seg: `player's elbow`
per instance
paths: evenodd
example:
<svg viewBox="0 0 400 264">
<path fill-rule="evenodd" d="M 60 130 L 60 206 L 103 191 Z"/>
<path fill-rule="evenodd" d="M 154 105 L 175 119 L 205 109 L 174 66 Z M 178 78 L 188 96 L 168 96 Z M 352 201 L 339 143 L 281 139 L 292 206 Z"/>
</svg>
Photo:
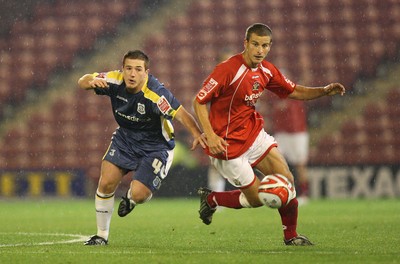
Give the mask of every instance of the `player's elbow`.
<svg viewBox="0 0 400 264">
<path fill-rule="evenodd" d="M 195 110 L 197 104 L 198 104 L 196 97 L 195 97 L 192 102 L 192 105 Z"/>
<path fill-rule="evenodd" d="M 78 87 L 81 89 L 87 89 L 86 85 L 85 87 L 85 82 L 83 78 L 80 78 L 78 81 Z"/>
<path fill-rule="evenodd" d="M 90 74 L 86 74 L 82 76 L 82 77 L 78 79 L 78 87 L 82 89 L 90 89 L 92 88 L 89 83 L 91 76 Z"/>
</svg>

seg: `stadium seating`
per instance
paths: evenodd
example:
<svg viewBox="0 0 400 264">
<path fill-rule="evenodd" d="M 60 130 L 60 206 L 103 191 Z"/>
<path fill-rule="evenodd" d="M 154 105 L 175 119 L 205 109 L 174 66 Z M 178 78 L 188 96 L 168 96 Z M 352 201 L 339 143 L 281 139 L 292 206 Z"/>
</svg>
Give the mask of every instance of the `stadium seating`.
<svg viewBox="0 0 400 264">
<path fill-rule="evenodd" d="M 92 52 L 96 39 L 103 36 L 111 35 L 115 32 L 117 24 L 121 22 L 125 17 L 135 15 L 141 1 L 88 1 L 59 1 L 40 1 L 33 8 L 33 13 L 28 17 L 14 23 L 7 38 L 2 40 L 0 72 L 3 80 L 0 85 L 0 119 L 4 110 L 4 106 L 8 104 L 15 105 L 24 102 L 30 89 L 39 91 L 46 88 L 51 74 L 57 71 L 66 70 L 72 67 L 72 61 L 75 56 L 83 52 Z"/>
<path fill-rule="evenodd" d="M 400 35 L 400 7 L 396 1 L 363 0 L 357 1 L 346 0 L 330 1 L 319 0 L 283 1 L 269 1 L 247 0 L 221 1 L 204 0 L 193 2 L 185 15 L 172 17 L 162 34 L 150 34 L 143 48 L 151 57 L 151 71 L 175 93 L 186 108 L 190 109 L 194 95 L 217 62 L 218 53 L 228 46 L 240 52 L 243 46 L 244 31 L 249 24 L 260 21 L 270 25 L 274 33 L 274 44 L 268 59 L 289 73 L 288 77 L 299 83 L 318 85 L 339 80 L 350 90 L 358 76 L 373 76 L 380 61 L 396 56 Z M 137 14 L 141 1 L 105 1 L 95 2 L 57 0 L 40 2 L 34 9 L 31 20 L 18 21 L 13 26 L 8 41 L 0 40 L 2 62 L 0 66 L 0 108 L 8 103 L 23 102 L 30 88 L 38 91 L 45 88 L 50 75 L 57 70 L 69 70 L 73 65 L 73 59 L 83 51 L 92 53 L 96 39 L 103 34 L 112 34 L 124 16 Z M 82 168 L 88 171 L 98 166 L 112 133 L 117 125 L 113 119 L 107 98 L 87 95 L 84 91 L 78 91 L 60 101 L 54 102 L 49 111 L 39 112 L 18 127 L 8 131 L 0 141 L 0 169 L 47 168 Z M 310 161 L 315 165 L 398 163 L 400 141 L 394 136 L 400 132 L 399 122 L 395 119 L 400 113 L 400 108 L 370 105 L 359 119 L 347 123 L 338 131 L 320 141 L 317 148 L 312 150 Z M 313 111 L 331 109 L 332 103 L 329 97 L 308 103 L 309 109 Z M 394 88 L 387 97 L 387 105 L 400 105 L 400 93 L 398 88 Z M 11 43 L 13 43 L 11 52 L 5 52 Z"/>
<path fill-rule="evenodd" d="M 65 71 L 71 68 L 74 57 L 86 52 L 93 52 L 95 41 L 98 37 L 110 35 L 114 33 L 118 25 L 128 16 L 135 16 L 140 7 L 141 1 L 99 1 L 93 2 L 56 0 L 58 1 L 40 1 L 33 9 L 30 19 L 19 20 L 13 24 L 9 39 L 0 41 L 1 57 L 0 73 L 2 81 L 0 85 L 0 107 L 2 111 L 7 104 L 23 103 L 31 90 L 45 90 L 51 73 L 57 71 Z M 7 131 L 5 135 L 0 141 L 0 169 L 51 169 L 90 168 L 94 164 L 98 165 L 107 147 L 111 134 L 117 126 L 109 110 L 109 100 L 82 93 L 86 91 L 79 91 L 54 103 L 51 109 L 34 113 L 26 122 L 11 130 Z"/>
<path fill-rule="evenodd" d="M 317 149 L 311 152 L 311 164 L 332 164 L 331 158 L 333 156 L 337 157 L 333 164 L 356 165 L 379 164 L 398 164 L 400 155 L 400 141 L 397 136 L 400 131 L 400 125 L 398 118 L 400 111 L 400 88 L 397 87 L 390 90 L 386 96 L 385 100 L 368 104 L 365 108 L 360 118 L 346 122 L 342 127 L 339 135 L 326 137 L 319 142 Z"/>
<path fill-rule="evenodd" d="M 268 59 L 289 73 L 290 78 L 297 82 L 314 85 L 319 85 L 334 81 L 340 81 L 347 87 L 348 94 L 352 94 L 352 86 L 358 77 L 374 78 L 379 62 L 386 60 L 394 60 L 398 55 L 398 44 L 400 40 L 400 5 L 394 1 L 363 0 L 358 2 L 348 0 L 334 1 L 216 1 L 207 0 L 195 2 L 189 9 L 186 16 L 171 19 L 164 34 L 148 40 L 146 47 L 157 47 L 149 50 L 150 56 L 155 62 L 161 60 L 160 66 L 153 67 L 152 71 L 179 93 L 181 101 L 190 107 L 194 94 L 200 87 L 201 82 L 215 65 L 218 52 L 227 45 L 235 47 L 239 52 L 242 48 L 243 32 L 250 23 L 261 21 L 270 25 L 273 30 L 274 44 Z M 360 120 L 351 120 L 333 140 L 328 138 L 321 141 L 317 149 L 311 156 L 311 164 L 365 164 L 371 162 L 393 162 L 392 140 L 389 132 L 392 128 L 386 125 L 397 122 L 371 121 L 374 106 L 368 106 L 364 115 Z M 310 112 L 327 111 L 333 107 L 331 98 L 326 97 L 306 103 Z M 388 155 L 374 154 L 373 150 L 388 150 Z M 351 134 L 346 127 L 355 123 L 358 125 Z M 400 100 L 393 96 L 388 96 L 394 98 L 390 105 L 399 105 Z M 179 65 L 183 67 L 165 67 L 164 63 L 168 65 Z M 379 144 L 380 135 L 385 135 Z M 181 69 L 191 69 L 186 72 Z"/>
<path fill-rule="evenodd" d="M 171 83 L 171 72 L 178 68 L 174 67 L 167 72 L 160 62 L 160 69 L 153 67 L 152 71 L 163 80 L 168 80 L 172 88 L 181 90 L 185 87 L 185 93 L 192 95 L 199 85 L 216 63 L 215 56 L 225 45 L 232 45 L 241 51 L 244 30 L 252 22 L 261 21 L 271 25 L 274 32 L 274 45 L 268 58 L 281 68 L 286 70 L 291 78 L 296 81 L 317 85 L 324 84 L 331 81 L 340 80 L 350 91 L 354 82 L 358 76 L 373 76 L 380 60 L 393 57 L 400 37 L 399 31 L 393 22 L 399 22 L 398 12 L 400 7 L 393 1 L 360 1 L 355 4 L 351 1 L 284 1 L 278 4 L 273 1 L 214 1 L 206 0 L 194 2 L 187 12 L 188 16 L 173 18 L 167 28 L 165 34 L 168 38 L 157 36 L 160 42 L 156 46 L 163 50 L 153 49 L 148 49 L 153 60 L 158 61 L 161 57 L 170 65 L 185 65 L 179 68 L 178 74 L 182 77 L 189 76 L 193 84 L 190 88 L 182 85 L 182 78 L 175 78 Z M 329 98 L 308 103 L 313 108 L 323 108 L 330 105 Z M 381 31 L 381 25 L 386 25 L 384 40 Z M 180 70 L 192 68 L 197 70 L 187 73 Z M 152 47 L 154 40 L 150 39 L 147 46 Z M 191 58 L 181 54 L 191 54 Z M 185 67 L 191 63 L 193 67 Z M 158 56 L 161 52 L 166 55 Z M 236 18 L 239 12 L 240 19 Z"/>
</svg>

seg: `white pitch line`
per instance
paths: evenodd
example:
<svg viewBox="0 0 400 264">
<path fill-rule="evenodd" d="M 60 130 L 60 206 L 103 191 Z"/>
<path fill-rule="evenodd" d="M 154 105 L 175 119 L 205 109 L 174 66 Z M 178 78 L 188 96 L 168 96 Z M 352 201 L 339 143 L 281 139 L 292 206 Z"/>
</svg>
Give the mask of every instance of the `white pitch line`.
<svg viewBox="0 0 400 264">
<path fill-rule="evenodd" d="M 27 243 L 7 244 L 0 244 L 0 248 L 7 247 L 29 246 L 46 245 L 64 244 L 80 242 L 86 241 L 88 236 L 84 236 L 77 234 L 73 234 L 53 233 L 30 233 L 26 232 L 10 233 L 3 233 L 5 232 L 1 233 L 0 234 L 7 235 L 16 235 L 37 236 L 58 236 L 56 237 L 62 236 L 66 237 L 70 237 L 73 239 L 65 240 L 53 241 L 34 243 Z"/>
</svg>

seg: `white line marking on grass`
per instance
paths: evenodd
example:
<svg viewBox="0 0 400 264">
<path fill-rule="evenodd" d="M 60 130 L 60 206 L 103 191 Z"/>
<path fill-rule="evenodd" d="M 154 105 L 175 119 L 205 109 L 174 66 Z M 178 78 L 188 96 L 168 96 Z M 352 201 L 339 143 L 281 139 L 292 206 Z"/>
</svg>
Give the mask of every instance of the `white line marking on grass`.
<svg viewBox="0 0 400 264">
<path fill-rule="evenodd" d="M 14 235 L 35 236 L 48 236 L 61 237 L 59 236 L 65 237 L 69 237 L 72 239 L 66 240 L 62 240 L 50 241 L 34 243 L 27 243 L 5 244 L 0 244 L 0 248 L 5 247 L 11 247 L 26 246 L 49 245 L 62 244 L 66 244 L 80 242 L 87 240 L 87 236 L 83 236 L 78 234 L 74 234 L 54 233 L 30 233 L 26 232 L 8 233 L 4 233 L 3 231 L 2 235 Z"/>
<path fill-rule="evenodd" d="M 127 255 L 131 256 L 138 255 L 157 255 L 171 254 L 194 255 L 202 255 L 207 254 L 224 255 L 239 254 L 240 256 L 251 255 L 284 255 L 298 253 L 298 252 L 276 251 L 246 251 L 238 253 L 237 251 L 193 251 L 187 250 L 167 251 L 163 250 L 159 251 L 158 250 L 146 251 L 130 251 L 112 250 L 102 251 L 99 249 L 101 251 L 86 251 L 82 252 L 72 251 L 63 251 L 62 254 L 86 255 L 90 254 L 97 255 L 106 255 L 115 256 L 116 254 L 121 255 Z M 339 252 L 312 251 L 312 254 L 321 255 L 340 255 L 343 253 Z M 10 252 L 14 255 L 19 254 L 44 254 L 47 252 L 29 251 L 25 250 L 20 252 Z"/>
</svg>

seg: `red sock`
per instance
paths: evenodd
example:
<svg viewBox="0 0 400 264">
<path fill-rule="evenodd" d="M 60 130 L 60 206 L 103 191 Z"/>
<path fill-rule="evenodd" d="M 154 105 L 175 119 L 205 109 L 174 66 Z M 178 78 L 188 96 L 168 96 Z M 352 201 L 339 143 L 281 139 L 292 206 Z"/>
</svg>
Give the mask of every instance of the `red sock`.
<svg viewBox="0 0 400 264">
<path fill-rule="evenodd" d="M 207 197 L 207 201 L 208 203 L 211 207 L 222 206 L 230 208 L 239 209 L 244 207 L 240 204 L 239 197 L 242 191 L 238 190 L 232 190 L 234 191 L 217 192 L 213 192 Z"/>
<path fill-rule="evenodd" d="M 298 203 L 297 198 L 293 198 L 286 206 L 279 209 L 280 217 L 281 215 L 281 220 L 283 227 L 284 236 L 285 240 L 287 240 L 297 236 L 298 235 L 296 231 L 297 226 L 298 208 Z"/>
<path fill-rule="evenodd" d="M 300 183 L 299 186 L 300 192 L 300 196 L 304 196 L 308 197 L 309 191 L 309 186 L 307 182 L 302 182 L 304 183 Z"/>
</svg>

